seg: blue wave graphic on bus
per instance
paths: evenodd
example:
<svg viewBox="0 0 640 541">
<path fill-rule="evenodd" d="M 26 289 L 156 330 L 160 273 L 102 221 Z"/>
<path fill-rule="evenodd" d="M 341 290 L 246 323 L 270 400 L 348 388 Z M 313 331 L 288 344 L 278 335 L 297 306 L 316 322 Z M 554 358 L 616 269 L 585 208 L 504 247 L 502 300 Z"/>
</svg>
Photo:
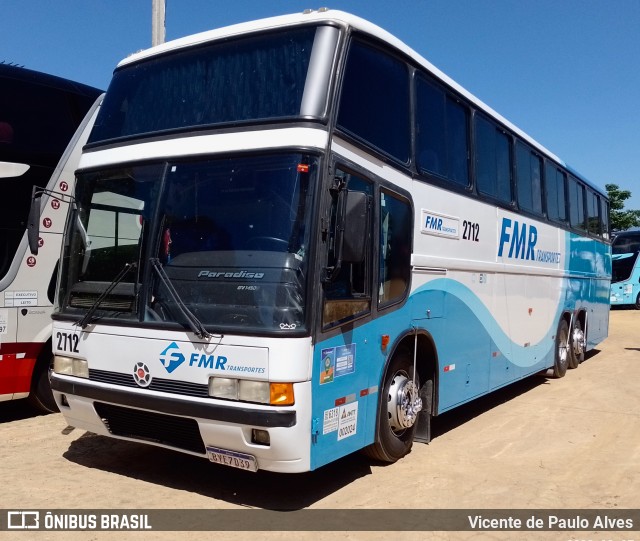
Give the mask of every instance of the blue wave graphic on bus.
<svg viewBox="0 0 640 541">
<path fill-rule="evenodd" d="M 558 304 L 555 314 L 549 317 L 549 324 L 544 336 L 538 343 L 525 345 L 518 344 L 509 337 L 486 306 L 471 289 L 459 282 L 449 278 L 440 278 L 432 281 L 415 291 L 412 295 L 418 303 L 421 292 L 428 291 L 441 291 L 452 296 L 461 301 L 466 313 L 447 314 L 447 318 L 462 318 L 467 320 L 476 319 L 485 330 L 489 337 L 495 344 L 500 353 L 516 366 L 527 367 L 539 362 L 541 353 L 545 356 L 550 353 L 554 345 L 553 338 L 562 308 Z"/>
</svg>

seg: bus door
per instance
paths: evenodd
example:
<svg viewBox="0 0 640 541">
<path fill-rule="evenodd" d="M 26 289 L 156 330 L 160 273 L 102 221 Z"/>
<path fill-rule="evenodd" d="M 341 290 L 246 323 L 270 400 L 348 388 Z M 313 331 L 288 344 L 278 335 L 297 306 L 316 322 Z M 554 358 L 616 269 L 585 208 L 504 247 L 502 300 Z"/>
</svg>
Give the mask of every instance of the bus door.
<svg viewBox="0 0 640 541">
<path fill-rule="evenodd" d="M 372 317 L 373 280 L 372 214 L 373 183 L 338 169 L 330 193 L 330 207 L 326 220 L 326 230 L 323 234 L 326 250 L 326 260 L 322 278 L 321 331 L 314 350 L 312 378 L 312 440 L 311 463 L 314 468 L 357 450 L 373 439 L 373 432 L 365 428 L 374 425 L 378 394 L 370 382 L 381 357 L 380 346 L 376 339 L 375 321 Z M 345 228 L 351 228 L 347 234 L 343 233 Z M 354 240 L 358 246 L 351 244 Z"/>
</svg>

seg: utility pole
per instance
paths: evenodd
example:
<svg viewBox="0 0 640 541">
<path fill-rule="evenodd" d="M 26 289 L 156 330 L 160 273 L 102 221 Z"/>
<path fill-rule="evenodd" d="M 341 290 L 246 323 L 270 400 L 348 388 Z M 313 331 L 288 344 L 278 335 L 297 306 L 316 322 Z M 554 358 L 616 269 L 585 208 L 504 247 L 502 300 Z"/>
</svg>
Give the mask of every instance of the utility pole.
<svg viewBox="0 0 640 541">
<path fill-rule="evenodd" d="M 152 46 L 156 46 L 165 42 L 165 0 L 152 0 Z"/>
</svg>

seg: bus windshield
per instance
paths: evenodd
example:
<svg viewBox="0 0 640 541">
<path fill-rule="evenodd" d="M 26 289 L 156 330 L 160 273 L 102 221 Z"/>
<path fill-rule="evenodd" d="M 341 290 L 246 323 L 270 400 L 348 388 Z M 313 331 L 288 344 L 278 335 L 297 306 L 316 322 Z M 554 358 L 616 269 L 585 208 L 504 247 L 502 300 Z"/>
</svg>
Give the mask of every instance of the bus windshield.
<svg viewBox="0 0 640 541">
<path fill-rule="evenodd" d="M 614 239 L 612 246 L 612 283 L 624 281 L 630 278 L 640 251 L 640 232 L 636 234 L 626 234 L 620 235 Z"/>
<path fill-rule="evenodd" d="M 330 71 L 338 35 L 337 28 L 305 26 L 297 29 L 220 41 L 201 47 L 182 50 L 124 66 L 115 72 L 109 90 L 88 143 L 168 131 L 189 130 L 220 125 L 264 121 L 290 120 L 297 117 L 319 118 L 325 115 Z"/>
<path fill-rule="evenodd" d="M 253 332 L 302 330 L 304 326 L 310 201 L 317 168 L 317 158 L 296 154 L 167 162 L 78 174 L 77 183 L 77 212 L 70 221 L 59 300 L 61 312 L 82 318 L 90 308 L 98 317 L 145 321 L 151 324 L 176 323 L 185 326 L 184 306 L 208 329 L 221 332 Z M 159 263 L 167 280 L 160 279 L 150 262 Z"/>
</svg>

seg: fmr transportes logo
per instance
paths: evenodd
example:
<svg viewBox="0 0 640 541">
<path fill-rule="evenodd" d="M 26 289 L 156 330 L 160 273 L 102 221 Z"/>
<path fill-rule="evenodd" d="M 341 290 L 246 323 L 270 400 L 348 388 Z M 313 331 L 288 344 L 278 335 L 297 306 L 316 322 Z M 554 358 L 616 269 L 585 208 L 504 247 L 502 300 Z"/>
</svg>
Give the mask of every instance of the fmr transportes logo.
<svg viewBox="0 0 640 541">
<path fill-rule="evenodd" d="M 179 347 L 174 341 L 168 347 L 161 352 L 160 357 L 160 361 L 167 371 L 168 373 L 172 373 L 176 369 L 185 361 L 185 356 L 180 352 Z"/>
<path fill-rule="evenodd" d="M 159 359 L 167 372 L 171 374 L 181 365 L 188 360 L 188 367 L 210 371 L 230 371 L 260 374 L 266 374 L 266 366 L 258 366 L 258 364 L 266 364 L 259 361 L 233 359 L 229 359 L 225 354 L 219 354 L 215 355 L 200 351 L 193 351 L 185 356 L 176 342 L 171 342 L 160 354 Z M 290 328 L 295 328 L 295 324 L 291 324 Z"/>
</svg>

